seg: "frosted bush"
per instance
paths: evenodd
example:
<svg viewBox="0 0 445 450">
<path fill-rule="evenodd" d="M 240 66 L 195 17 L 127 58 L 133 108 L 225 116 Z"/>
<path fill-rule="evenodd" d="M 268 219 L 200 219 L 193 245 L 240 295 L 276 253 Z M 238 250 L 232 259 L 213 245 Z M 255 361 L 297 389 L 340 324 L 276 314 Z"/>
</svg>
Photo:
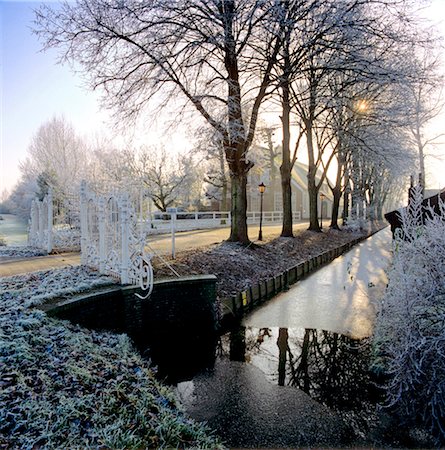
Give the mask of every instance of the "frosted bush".
<svg viewBox="0 0 445 450">
<path fill-rule="evenodd" d="M 416 189 L 411 206 L 401 213 L 402 226 L 394 240 L 394 260 L 389 275 L 389 284 L 376 325 L 375 341 L 384 369 L 389 376 L 389 381 L 386 387 L 389 402 L 409 424 L 421 423 L 429 427 L 440 444 L 445 442 L 445 246 L 445 204 L 439 201 L 439 215 L 430 207 L 425 208 L 426 216 L 424 224 L 422 218 L 422 197 L 419 189 Z"/>
</svg>

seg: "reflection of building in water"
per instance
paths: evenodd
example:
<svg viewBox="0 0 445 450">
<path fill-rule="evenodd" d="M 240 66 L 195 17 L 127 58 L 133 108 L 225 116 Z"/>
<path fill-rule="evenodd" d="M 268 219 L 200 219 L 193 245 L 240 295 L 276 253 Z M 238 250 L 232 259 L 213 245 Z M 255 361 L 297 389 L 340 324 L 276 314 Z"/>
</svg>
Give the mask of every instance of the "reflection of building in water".
<svg viewBox="0 0 445 450">
<path fill-rule="evenodd" d="M 264 328 L 240 327 L 223 337 L 221 343 L 222 353 L 232 360 L 249 362 L 263 371 L 269 380 L 280 385 L 290 385 L 299 388 L 316 400 L 331 407 L 348 409 L 358 407 L 365 401 L 370 400 L 375 396 L 375 390 L 371 382 L 368 369 L 369 361 L 369 339 L 353 339 L 337 333 L 312 329 Z"/>
</svg>

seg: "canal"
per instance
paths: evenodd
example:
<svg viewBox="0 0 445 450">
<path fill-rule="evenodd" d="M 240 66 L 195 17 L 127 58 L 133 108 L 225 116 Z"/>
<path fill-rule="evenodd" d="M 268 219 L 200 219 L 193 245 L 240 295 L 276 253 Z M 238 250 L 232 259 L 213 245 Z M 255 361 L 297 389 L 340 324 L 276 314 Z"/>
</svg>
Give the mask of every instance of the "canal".
<svg viewBox="0 0 445 450">
<path fill-rule="evenodd" d="M 387 283 L 385 271 L 391 260 L 391 232 L 386 228 L 298 283 L 246 317 L 242 322 L 218 338 L 206 337 L 197 338 L 193 330 L 179 336 L 160 330 L 157 339 L 152 339 L 145 354 L 158 366 L 159 377 L 174 385 L 187 413 L 199 421 L 206 421 L 230 447 L 258 448 L 263 447 L 339 446 L 355 444 L 360 436 L 360 421 L 367 406 L 379 400 L 380 394 L 369 372 L 369 340 L 377 307 Z"/>
</svg>

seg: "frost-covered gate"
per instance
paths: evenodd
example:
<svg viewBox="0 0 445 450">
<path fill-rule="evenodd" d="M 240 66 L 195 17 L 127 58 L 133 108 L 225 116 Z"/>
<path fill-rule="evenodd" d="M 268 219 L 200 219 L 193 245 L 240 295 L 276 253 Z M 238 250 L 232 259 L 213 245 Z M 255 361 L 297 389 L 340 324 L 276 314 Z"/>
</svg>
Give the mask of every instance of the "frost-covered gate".
<svg viewBox="0 0 445 450">
<path fill-rule="evenodd" d="M 53 191 L 50 187 L 46 196 L 41 200 L 35 199 L 32 203 L 28 237 L 29 245 L 45 250 L 49 253 L 55 250 L 60 251 L 78 251 L 80 248 L 80 227 L 79 194 L 63 194 L 54 195 Z"/>
<path fill-rule="evenodd" d="M 82 181 L 80 199 L 81 253 L 81 264 L 95 268 L 101 273 L 113 276 L 123 284 L 138 284 L 143 290 L 148 291 L 147 296 L 151 293 L 153 282 L 153 273 L 151 263 L 151 256 L 145 252 L 146 233 L 141 224 L 130 202 L 128 193 L 99 195 L 88 189 L 86 183 Z"/>
</svg>

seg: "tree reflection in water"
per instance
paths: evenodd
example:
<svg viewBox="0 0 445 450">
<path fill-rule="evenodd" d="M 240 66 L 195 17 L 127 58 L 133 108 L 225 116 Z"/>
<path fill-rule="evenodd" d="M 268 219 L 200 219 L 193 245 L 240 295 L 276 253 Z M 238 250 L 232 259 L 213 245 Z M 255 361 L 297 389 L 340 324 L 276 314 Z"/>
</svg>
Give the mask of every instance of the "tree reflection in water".
<svg viewBox="0 0 445 450">
<path fill-rule="evenodd" d="M 347 336 L 332 332 L 307 328 L 301 330 L 282 328 L 253 328 L 240 326 L 221 338 L 220 354 L 234 361 L 249 362 L 261 369 L 267 377 L 282 386 L 289 385 L 299 388 L 321 403 L 337 409 L 359 409 L 365 401 L 376 401 L 377 392 L 368 369 L 370 346 L 368 339 L 353 339 Z"/>
</svg>

